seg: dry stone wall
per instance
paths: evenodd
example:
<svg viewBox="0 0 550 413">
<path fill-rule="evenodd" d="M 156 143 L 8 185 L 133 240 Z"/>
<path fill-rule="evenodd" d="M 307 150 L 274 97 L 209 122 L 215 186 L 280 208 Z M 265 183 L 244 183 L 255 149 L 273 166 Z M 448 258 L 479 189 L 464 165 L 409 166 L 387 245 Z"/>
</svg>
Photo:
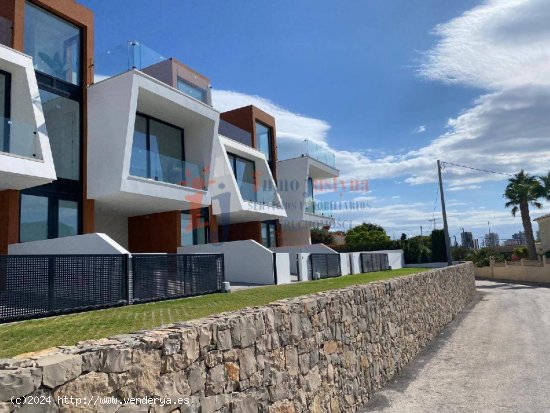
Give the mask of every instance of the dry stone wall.
<svg viewBox="0 0 550 413">
<path fill-rule="evenodd" d="M 76 346 L 60 348 L 13 359 L 0 360 L 0 412 L 9 412 L 15 409 L 10 399 L 15 396 L 22 402 L 30 400 L 49 402 L 36 405 L 23 404 L 16 411 L 84 412 L 352 412 L 357 410 L 468 304 L 475 294 L 474 269 L 471 262 L 410 276 L 281 301 L 259 308 L 251 308 L 210 318 L 167 326 L 159 329 L 80 343 Z"/>
</svg>

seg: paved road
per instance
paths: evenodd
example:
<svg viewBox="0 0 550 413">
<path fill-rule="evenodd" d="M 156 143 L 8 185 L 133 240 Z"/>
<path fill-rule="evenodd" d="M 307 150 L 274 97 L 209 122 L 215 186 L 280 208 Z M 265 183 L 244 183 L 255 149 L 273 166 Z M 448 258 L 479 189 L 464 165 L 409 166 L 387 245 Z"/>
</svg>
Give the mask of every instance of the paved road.
<svg viewBox="0 0 550 413">
<path fill-rule="evenodd" d="M 401 413 L 438 412 L 550 412 L 550 288 L 504 283 L 482 281 L 477 283 L 478 291 L 476 299 L 389 384 L 372 398 L 363 412 L 396 412 Z"/>
</svg>

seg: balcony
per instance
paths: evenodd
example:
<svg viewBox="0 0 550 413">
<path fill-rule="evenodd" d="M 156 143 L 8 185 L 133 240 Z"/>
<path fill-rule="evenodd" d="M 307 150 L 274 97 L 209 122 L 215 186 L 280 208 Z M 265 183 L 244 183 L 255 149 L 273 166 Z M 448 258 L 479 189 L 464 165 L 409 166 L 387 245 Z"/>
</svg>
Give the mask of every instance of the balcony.
<svg viewBox="0 0 550 413">
<path fill-rule="evenodd" d="M 129 41 L 123 44 L 115 46 L 97 55 L 95 59 L 94 69 L 95 73 L 94 77 L 96 82 L 109 78 L 134 69 L 141 70 L 145 68 L 161 62 L 167 60 L 167 57 L 138 41 Z"/>
<path fill-rule="evenodd" d="M 88 120 L 88 197 L 95 200 L 98 207 L 107 212 L 120 215 L 133 216 L 203 207 L 210 205 L 210 197 L 205 188 L 210 180 L 209 164 L 214 139 L 217 135 L 219 113 L 209 106 L 140 71 L 132 70 L 95 84 L 89 88 Z M 150 127 L 144 136 L 143 124 L 135 121 L 145 117 L 155 122 L 156 132 Z M 159 132 L 161 126 L 169 128 L 171 132 Z M 182 137 L 183 142 L 171 142 Z M 176 130 L 182 133 L 173 135 Z"/>
<path fill-rule="evenodd" d="M 209 189 L 212 199 L 213 213 L 228 219 L 228 223 L 237 223 L 268 220 L 286 217 L 287 216 L 265 157 L 260 151 L 237 141 L 220 135 L 219 140 L 214 143 L 211 162 L 212 168 Z M 230 156 L 236 156 L 247 163 L 249 167 L 253 164 L 254 172 L 247 174 L 242 169 L 239 173 L 234 172 Z"/>
<path fill-rule="evenodd" d="M 0 44 L 0 70 L 2 74 L 2 84 L 0 100 L 5 102 L 4 109 L 10 111 L 1 115 L 10 117 L 0 117 L 0 190 L 11 189 L 20 190 L 49 183 L 57 178 L 47 133 L 43 111 L 32 61 L 30 57 Z M 11 89 L 8 100 L 5 93 Z"/>
<path fill-rule="evenodd" d="M 261 184 L 254 184 L 246 183 L 242 182 L 237 184 L 239 188 L 241 196 L 245 202 L 246 201 L 256 203 L 272 207 L 280 207 L 280 206 L 276 189 L 268 182 L 264 181 L 263 185 Z"/>
<path fill-rule="evenodd" d="M 302 157 L 308 157 L 326 165 L 333 169 L 336 169 L 336 162 L 334 153 L 324 146 L 322 146 L 308 139 L 304 139 L 300 144 L 293 143 L 280 143 L 280 148 L 278 148 L 279 154 L 279 160 L 284 160 Z"/>
<path fill-rule="evenodd" d="M 154 181 L 167 183 L 201 190 L 205 190 L 204 176 L 199 166 L 193 163 L 165 155 L 152 151 L 141 149 L 133 148 L 130 167 L 130 175 L 136 177 L 154 180 Z"/>
</svg>

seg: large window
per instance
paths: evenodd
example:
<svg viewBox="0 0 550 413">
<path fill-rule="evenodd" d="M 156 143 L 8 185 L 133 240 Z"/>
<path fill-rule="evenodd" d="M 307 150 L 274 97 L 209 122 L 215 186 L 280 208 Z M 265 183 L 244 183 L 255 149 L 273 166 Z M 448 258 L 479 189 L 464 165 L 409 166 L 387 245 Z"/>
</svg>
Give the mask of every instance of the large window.
<svg viewBox="0 0 550 413">
<path fill-rule="evenodd" d="M 177 88 L 184 93 L 192 97 L 205 103 L 207 103 L 207 91 L 192 84 L 178 77 L 177 82 Z"/>
<path fill-rule="evenodd" d="M 25 6 L 24 45 L 26 54 L 30 55 L 33 59 L 35 70 L 75 85 L 81 84 L 81 37 L 79 28 L 34 5 L 27 2 Z"/>
<path fill-rule="evenodd" d="M 43 109 L 56 172 L 58 178 L 62 178 L 76 180 L 80 179 L 80 111 L 80 105 L 78 101 L 44 89 L 40 89 L 40 96 Z"/>
<path fill-rule="evenodd" d="M 255 184 L 255 166 L 254 162 L 234 154 L 228 153 L 228 157 L 236 180 L 242 197 L 245 200 L 256 202 L 257 198 L 257 190 Z"/>
<path fill-rule="evenodd" d="M 48 197 L 29 195 L 21 195 L 20 226 L 20 242 L 48 239 Z"/>
<path fill-rule="evenodd" d="M 21 195 L 20 226 L 20 242 L 32 241 L 76 235 L 79 233 L 79 202 L 75 199 L 63 199 L 52 194 L 47 194 L 45 191 L 38 189 L 35 194 L 30 194 L 26 193 Z"/>
<path fill-rule="evenodd" d="M 136 114 L 130 171 L 130 175 L 154 179 L 159 181 L 177 184 L 181 184 L 185 182 L 187 177 L 191 172 L 186 170 L 184 159 L 184 131 L 180 128 L 142 114 Z"/>
<path fill-rule="evenodd" d="M 201 245 L 209 243 L 209 213 L 208 208 L 204 208 L 197 210 L 181 211 L 181 246 L 196 245 Z"/>
<path fill-rule="evenodd" d="M 9 152 L 9 147 L 10 141 L 9 130 L 10 110 L 10 103 L 11 77 L 9 73 L 0 70 L 0 151 Z"/>
<path fill-rule="evenodd" d="M 262 245 L 268 248 L 276 247 L 277 221 L 266 221 L 261 223 L 261 241 Z"/>
<path fill-rule="evenodd" d="M 262 152 L 265 156 L 269 164 L 271 165 L 273 160 L 272 147 L 272 129 L 269 127 L 259 122 L 256 122 L 256 131 L 257 149 Z"/>
</svg>

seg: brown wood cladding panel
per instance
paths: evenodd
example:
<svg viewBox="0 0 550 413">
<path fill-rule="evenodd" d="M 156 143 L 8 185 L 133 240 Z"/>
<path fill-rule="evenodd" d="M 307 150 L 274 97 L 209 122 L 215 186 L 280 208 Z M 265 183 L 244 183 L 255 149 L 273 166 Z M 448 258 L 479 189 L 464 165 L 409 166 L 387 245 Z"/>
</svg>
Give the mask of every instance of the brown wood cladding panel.
<svg viewBox="0 0 550 413">
<path fill-rule="evenodd" d="M 234 224 L 230 224 L 227 230 L 228 241 L 232 241 L 247 240 L 251 239 L 261 243 L 261 226 L 259 221 L 255 221 L 251 222 L 242 223 Z M 221 227 L 218 231 L 224 231 Z"/>
<path fill-rule="evenodd" d="M 219 241 L 218 231 L 218 227 L 217 218 L 213 213 L 212 207 L 210 205 L 209 210 L 209 226 L 210 238 L 209 242 L 211 243 L 215 243 Z"/>
<path fill-rule="evenodd" d="M 4 191 L 0 191 L 0 254 L 7 254 L 8 250 L 8 245 L 19 242 L 19 222 L 20 200 L 19 190 L 6 190 Z"/>
<path fill-rule="evenodd" d="M 161 213 L 138 216 L 128 218 L 128 228 L 129 250 L 133 253 L 176 253 L 181 240 L 181 220 L 180 211 L 170 211 Z"/>
</svg>

